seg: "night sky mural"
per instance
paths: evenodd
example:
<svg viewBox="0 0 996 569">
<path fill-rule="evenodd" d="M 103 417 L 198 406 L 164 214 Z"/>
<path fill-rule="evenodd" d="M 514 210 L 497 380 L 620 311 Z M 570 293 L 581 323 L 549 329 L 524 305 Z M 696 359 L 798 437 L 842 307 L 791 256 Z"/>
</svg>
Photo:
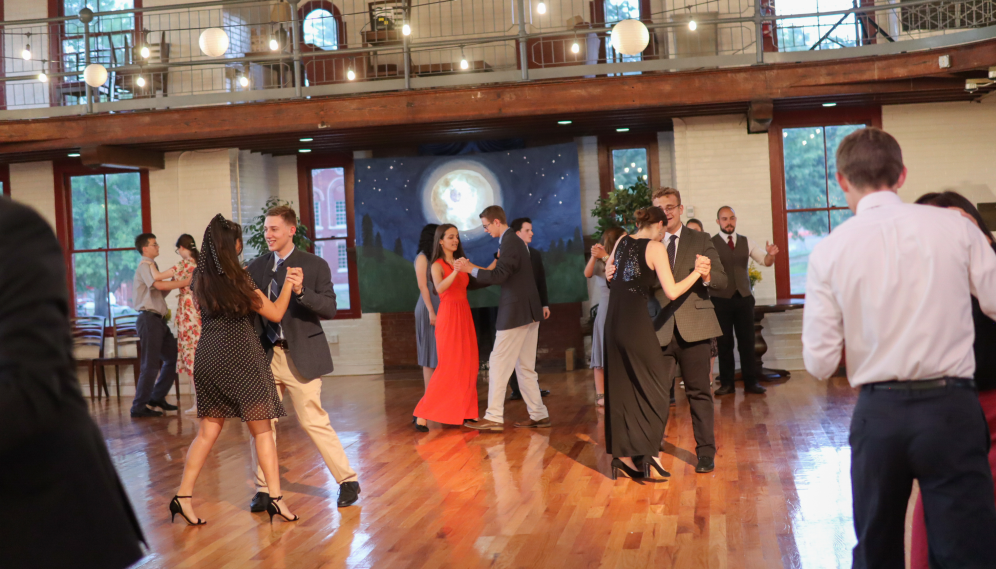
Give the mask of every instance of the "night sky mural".
<svg viewBox="0 0 996 569">
<path fill-rule="evenodd" d="M 466 254 L 476 264 L 487 267 L 498 247 L 498 241 L 485 233 L 477 216 L 486 207 L 495 203 L 504 207 L 509 221 L 520 216 L 533 219 L 535 236 L 531 246 L 542 251 L 551 303 L 579 302 L 587 299 L 587 289 L 583 273 L 584 264 L 577 145 L 564 144 L 527 149 L 443 157 L 413 157 L 357 160 L 355 164 L 354 205 L 359 231 L 357 251 L 361 304 L 365 313 L 413 311 L 418 294 L 413 265 L 420 231 L 426 223 L 452 223 L 458 227 Z M 471 306 L 497 306 L 498 286 L 470 293 Z"/>
</svg>

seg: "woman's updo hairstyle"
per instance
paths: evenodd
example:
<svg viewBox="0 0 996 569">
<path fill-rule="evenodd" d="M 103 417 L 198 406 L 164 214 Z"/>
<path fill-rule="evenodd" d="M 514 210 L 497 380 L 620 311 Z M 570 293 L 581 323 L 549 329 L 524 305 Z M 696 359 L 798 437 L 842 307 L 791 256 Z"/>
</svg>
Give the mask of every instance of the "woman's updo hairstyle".
<svg viewBox="0 0 996 569">
<path fill-rule="evenodd" d="M 664 212 L 660 207 L 652 206 L 636 211 L 635 216 L 636 224 L 638 229 L 643 229 L 646 227 L 651 226 L 666 220 L 666 216 Z"/>
</svg>

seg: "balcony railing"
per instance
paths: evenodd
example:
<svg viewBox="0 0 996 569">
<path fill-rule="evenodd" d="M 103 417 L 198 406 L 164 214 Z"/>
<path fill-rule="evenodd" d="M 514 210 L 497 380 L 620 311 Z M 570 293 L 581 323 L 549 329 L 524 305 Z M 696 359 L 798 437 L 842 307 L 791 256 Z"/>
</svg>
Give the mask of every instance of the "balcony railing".
<svg viewBox="0 0 996 569">
<path fill-rule="evenodd" d="M 682 6 L 662 0 L 325 0 L 282 2 L 220 0 L 209 2 L 0 23 L 0 120 L 336 95 L 356 93 L 559 78 L 635 74 L 885 54 L 952 45 L 996 37 L 996 0 L 918 0 L 870 5 L 868 0 L 834 0 L 817 5 L 817 0 L 779 0 L 776 13 L 773 0 L 682 0 Z M 651 33 L 646 49 L 638 55 L 622 55 L 612 46 L 612 25 L 624 19 L 640 19 Z M 207 55 L 199 43 L 206 29 L 222 29 L 229 45 L 220 56 Z M 108 76 L 100 87 L 87 87 L 82 71 L 89 64 L 101 64 Z"/>
</svg>

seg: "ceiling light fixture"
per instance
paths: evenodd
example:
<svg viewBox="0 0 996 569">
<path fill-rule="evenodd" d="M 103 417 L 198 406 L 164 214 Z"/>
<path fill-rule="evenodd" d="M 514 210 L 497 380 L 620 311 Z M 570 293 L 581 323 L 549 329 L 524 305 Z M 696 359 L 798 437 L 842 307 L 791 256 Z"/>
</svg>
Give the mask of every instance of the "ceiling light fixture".
<svg viewBox="0 0 996 569">
<path fill-rule="evenodd" d="M 80 153 L 70 153 L 66 155 L 69 157 L 80 157 Z"/>
<path fill-rule="evenodd" d="M 568 125 L 572 124 L 572 121 L 570 120 L 561 120 L 556 122 L 559 125 Z"/>
<path fill-rule="evenodd" d="M 631 129 L 627 128 L 618 128 L 617 127 L 616 132 L 627 132 Z"/>
<path fill-rule="evenodd" d="M 244 88 L 249 86 L 250 83 L 249 78 L 245 75 L 241 75 L 238 80 L 240 85 Z"/>
<path fill-rule="evenodd" d="M 691 31 L 695 31 L 697 28 L 697 24 L 695 20 L 690 20 L 688 26 L 688 27 Z"/>
<path fill-rule="evenodd" d="M 150 57 L 151 53 L 150 49 L 147 45 L 143 45 L 140 50 L 140 54 L 142 58 L 148 59 Z"/>
<path fill-rule="evenodd" d="M 838 104 L 834 102 L 829 102 L 827 103 L 823 103 L 822 106 L 825 107 L 834 107 Z"/>
<path fill-rule="evenodd" d="M 404 36 L 409 36 L 411 33 L 411 26 L 407 23 L 405 23 L 402 28 L 402 32 Z"/>
<path fill-rule="evenodd" d="M 25 60 L 30 60 L 32 56 L 29 42 L 28 44 L 27 42 L 21 53 L 21 57 Z M 25 34 L 28 42 L 30 41 L 31 33 L 29 32 Z"/>
<path fill-rule="evenodd" d="M 269 47 L 271 51 L 278 51 L 280 47 L 278 40 L 274 37 L 271 37 L 269 41 Z"/>
<path fill-rule="evenodd" d="M 136 79 L 136 85 L 139 87 L 143 87 L 147 84 L 143 76 L 139 75 Z"/>
<path fill-rule="evenodd" d="M 44 83 L 48 82 L 48 77 L 46 73 L 42 72 L 37 75 L 38 80 Z"/>
<path fill-rule="evenodd" d="M 311 138 L 302 138 L 298 140 L 301 142 L 311 142 L 315 139 Z"/>
<path fill-rule="evenodd" d="M 469 69 L 469 63 L 466 58 L 465 55 L 463 46 L 461 46 L 461 55 L 460 68 L 461 70 L 465 70 Z"/>
<path fill-rule="evenodd" d="M 545 14 L 547 10 L 546 5 L 546 4 L 542 1 L 538 3 L 537 7 L 537 11 L 540 15 Z"/>
<path fill-rule="evenodd" d="M 299 149 L 299 153 L 310 153 L 311 151 L 311 149 Z"/>
</svg>

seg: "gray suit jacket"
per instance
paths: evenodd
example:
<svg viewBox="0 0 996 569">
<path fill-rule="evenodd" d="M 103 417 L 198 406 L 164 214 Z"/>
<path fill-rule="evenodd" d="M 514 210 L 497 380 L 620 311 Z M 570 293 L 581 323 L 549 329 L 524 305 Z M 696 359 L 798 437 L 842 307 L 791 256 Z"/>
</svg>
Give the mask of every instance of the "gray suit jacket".
<svg viewBox="0 0 996 569">
<path fill-rule="evenodd" d="M 333 371 L 333 363 L 330 350 L 320 321 L 334 318 L 336 314 L 336 298 L 331 280 L 331 272 L 326 260 L 313 254 L 295 249 L 277 273 L 273 273 L 274 253 L 268 253 L 256 258 L 248 267 L 249 273 L 259 289 L 266 294 L 271 278 L 276 278 L 277 282 L 283 284 L 287 267 L 299 267 L 303 269 L 304 290 L 301 296 L 293 295 L 287 311 L 281 321 L 284 337 L 288 343 L 291 359 L 302 376 L 308 380 L 318 378 Z M 272 345 L 265 332 L 265 320 L 259 315 L 255 319 L 255 326 L 267 355 L 272 358 Z"/>
<path fill-rule="evenodd" d="M 709 296 L 709 289 L 724 289 L 727 285 L 728 279 L 710 236 L 706 233 L 683 227 L 680 234 L 673 272 L 674 280 L 678 283 L 694 271 L 696 255 L 707 256 L 711 262 L 710 282 L 708 288 L 700 279 L 685 294 L 673 301 L 668 300 L 662 289 L 655 290 L 655 298 L 651 299 L 649 308 L 657 330 L 657 336 L 661 346 L 670 344 L 676 325 L 684 341 L 693 342 L 721 336 L 722 331 Z"/>
<path fill-rule="evenodd" d="M 498 262 L 493 270 L 479 269 L 476 278 L 478 284 L 489 285 L 501 285 L 500 299 L 496 326 L 496 330 L 507 330 L 542 321 L 542 307 L 534 275 L 528 246 L 513 231 L 508 230 L 502 235 Z"/>
</svg>

